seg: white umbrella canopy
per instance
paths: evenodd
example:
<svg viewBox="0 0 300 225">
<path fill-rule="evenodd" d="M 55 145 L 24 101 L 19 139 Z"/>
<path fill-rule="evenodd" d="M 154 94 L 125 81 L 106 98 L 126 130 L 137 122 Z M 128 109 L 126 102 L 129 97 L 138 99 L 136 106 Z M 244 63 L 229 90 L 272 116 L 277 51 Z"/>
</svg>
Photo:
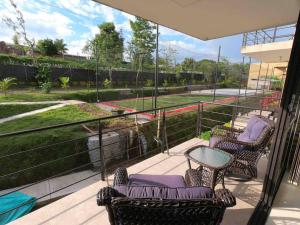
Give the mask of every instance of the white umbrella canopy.
<svg viewBox="0 0 300 225">
<path fill-rule="evenodd" d="M 178 31 L 203 40 L 213 39 L 256 30 L 295 23 L 297 20 L 300 8 L 300 0 L 94 0 L 100 3 L 143 18 Z"/>
</svg>

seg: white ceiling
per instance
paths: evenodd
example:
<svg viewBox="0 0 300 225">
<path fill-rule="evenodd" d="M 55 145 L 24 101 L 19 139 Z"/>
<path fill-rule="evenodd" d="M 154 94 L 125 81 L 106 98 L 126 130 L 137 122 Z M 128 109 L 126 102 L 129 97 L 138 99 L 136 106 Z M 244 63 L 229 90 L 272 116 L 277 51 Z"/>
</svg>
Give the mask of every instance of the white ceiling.
<svg viewBox="0 0 300 225">
<path fill-rule="evenodd" d="M 300 7 L 300 0 L 94 0 L 106 5 L 146 19 L 170 28 L 190 35 L 203 40 L 212 39 L 265 28 L 296 23 Z"/>
</svg>

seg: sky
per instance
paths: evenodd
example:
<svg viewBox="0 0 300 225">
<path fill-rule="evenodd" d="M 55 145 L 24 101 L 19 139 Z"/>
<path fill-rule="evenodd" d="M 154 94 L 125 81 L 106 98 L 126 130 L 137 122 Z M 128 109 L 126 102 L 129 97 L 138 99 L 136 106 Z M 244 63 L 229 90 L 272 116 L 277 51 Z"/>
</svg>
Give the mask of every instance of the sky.
<svg viewBox="0 0 300 225">
<path fill-rule="evenodd" d="M 129 20 L 135 20 L 134 16 L 95 2 L 91 0 L 14 0 L 14 1 L 23 14 L 26 24 L 26 29 L 29 37 L 34 38 L 36 42 L 40 39 L 50 38 L 51 39 L 63 39 L 67 43 L 68 53 L 76 55 L 84 55 L 82 49 L 88 40 L 93 38 L 99 31 L 97 25 L 106 22 L 114 22 L 117 30 L 122 32 L 125 42 L 125 46 L 130 42 L 132 35 Z M 242 35 L 238 35 L 207 41 L 203 41 L 173 30 L 160 26 L 159 46 L 162 49 L 168 46 L 176 50 L 176 59 L 179 63 L 186 57 L 191 57 L 199 60 L 204 58 L 217 60 L 219 46 L 221 45 L 221 57 L 225 57 L 232 62 L 242 62 L 242 57 L 240 50 L 242 43 Z M 15 14 L 8 0 L 0 0 L 0 41 L 11 43 L 14 32 L 1 20 L 5 17 L 15 19 Z"/>
</svg>

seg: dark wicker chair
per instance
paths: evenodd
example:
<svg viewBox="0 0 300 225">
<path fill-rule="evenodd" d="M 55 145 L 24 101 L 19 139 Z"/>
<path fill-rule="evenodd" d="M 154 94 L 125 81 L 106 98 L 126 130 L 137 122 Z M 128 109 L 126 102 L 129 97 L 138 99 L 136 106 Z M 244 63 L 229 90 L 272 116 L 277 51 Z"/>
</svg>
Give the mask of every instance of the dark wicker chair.
<svg viewBox="0 0 300 225">
<path fill-rule="evenodd" d="M 210 140 L 210 147 L 217 148 L 225 151 L 234 155 L 235 156 L 235 160 L 230 168 L 227 169 L 227 175 L 236 176 L 240 178 L 246 179 L 257 178 L 257 165 L 258 161 L 262 154 L 266 153 L 266 149 L 268 145 L 271 141 L 274 131 L 274 122 L 264 117 L 260 116 L 253 116 L 249 121 L 245 129 L 240 129 L 230 128 L 222 126 L 217 126 L 212 129 L 212 136 Z M 251 122 L 249 122 L 255 120 L 259 123 L 265 123 L 265 127 L 260 130 L 259 134 L 254 132 L 257 137 L 255 140 L 248 141 L 242 140 L 241 135 L 244 135 Z"/>
<path fill-rule="evenodd" d="M 118 168 L 115 174 L 113 187 L 106 187 L 101 189 L 97 196 L 97 202 L 99 206 L 106 206 L 109 217 L 110 224 L 115 225 L 151 225 L 180 225 L 184 224 L 195 225 L 218 225 L 221 223 L 226 207 L 230 207 L 236 204 L 235 198 L 230 191 L 226 189 L 216 190 L 214 193 L 210 188 L 197 186 L 197 182 L 202 182 L 196 177 L 189 176 L 197 176 L 197 173 L 191 169 L 186 172 L 186 179 L 189 183 L 187 184 L 182 176 L 158 175 L 140 175 L 140 177 L 127 176 L 127 172 L 125 168 Z M 173 199 L 168 197 L 164 198 L 160 195 L 171 193 L 179 193 L 179 190 L 184 191 L 187 189 L 197 191 L 202 190 L 203 187 L 206 194 L 211 191 L 211 196 L 206 198 L 194 198 L 190 196 L 182 196 Z M 182 180 L 185 186 L 183 187 L 174 188 L 174 180 Z M 171 189 L 166 183 L 161 183 L 162 178 L 167 182 L 169 178 L 173 184 Z M 143 189 L 140 197 L 134 196 L 135 189 Z M 150 186 L 138 186 L 139 181 L 145 182 Z M 151 190 L 150 193 L 144 190 Z"/>
</svg>

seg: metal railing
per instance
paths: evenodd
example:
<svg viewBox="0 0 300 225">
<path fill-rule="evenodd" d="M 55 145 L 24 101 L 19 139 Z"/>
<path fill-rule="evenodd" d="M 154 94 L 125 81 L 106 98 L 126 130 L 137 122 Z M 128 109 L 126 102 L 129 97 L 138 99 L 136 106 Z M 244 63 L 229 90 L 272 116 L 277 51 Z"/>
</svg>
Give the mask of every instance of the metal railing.
<svg viewBox="0 0 300 225">
<path fill-rule="evenodd" d="M 246 97 L 241 95 L 239 102 L 245 105 L 238 105 L 236 101 L 232 104 L 225 104 L 200 101 L 141 111 L 70 123 L 10 133 L 0 134 L 0 143 L 6 143 L 7 149 L 0 149 L 4 153 L 0 155 L 0 165 L 7 170 L 0 171 L 0 198 L 17 191 L 25 191 L 36 185 L 46 182 L 50 183 L 53 179 L 77 172 L 90 171 L 87 175 L 81 176 L 60 188 L 35 196 L 35 202 L 58 197 L 61 192 L 72 188 L 71 193 L 81 188 L 76 186 L 85 182 L 96 182 L 92 179 L 103 180 L 117 167 L 132 165 L 148 157 L 161 152 L 168 152 L 170 148 L 199 135 L 217 125 L 232 121 L 232 126 L 238 114 L 244 114 L 239 116 L 247 118 L 246 114 L 254 110 L 259 110 L 260 114 L 265 111 L 272 113 L 275 111 L 249 105 L 247 99 L 257 103 L 262 96 Z M 145 113 L 154 113 L 157 112 L 157 117 L 144 124 L 137 123 L 137 118 Z M 195 106 L 194 108 L 168 116 L 167 112 L 189 106 Z M 0 216 L 30 203 L 30 201 L 17 207 L 1 213 Z M 96 145 L 88 147 L 89 140 L 96 138 Z M 109 121 L 123 125 L 113 126 L 106 126 Z M 30 163 L 24 163 L 32 157 L 38 158 Z M 114 133 L 120 138 L 110 139 Z M 89 153 L 95 153 L 96 157 L 89 157 Z M 31 140 L 28 144 L 23 140 Z M 10 168 L 5 167 L 10 165 Z"/>
<path fill-rule="evenodd" d="M 243 38 L 242 47 L 255 45 L 262 44 L 277 42 L 292 40 L 293 40 L 295 31 L 295 24 L 291 25 L 279 27 L 276 27 L 268 29 L 257 30 L 257 31 L 245 33 L 243 34 Z"/>
</svg>

